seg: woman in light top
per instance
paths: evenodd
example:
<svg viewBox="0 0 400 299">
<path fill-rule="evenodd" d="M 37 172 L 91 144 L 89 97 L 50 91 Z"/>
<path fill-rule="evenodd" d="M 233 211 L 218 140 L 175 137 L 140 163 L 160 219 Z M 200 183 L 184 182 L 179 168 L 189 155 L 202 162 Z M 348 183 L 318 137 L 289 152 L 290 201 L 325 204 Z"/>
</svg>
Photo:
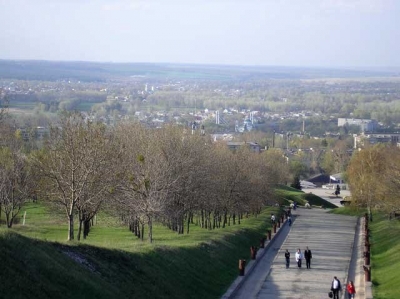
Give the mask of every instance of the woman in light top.
<svg viewBox="0 0 400 299">
<path fill-rule="evenodd" d="M 298 268 L 301 268 L 301 264 L 302 262 L 303 256 L 301 252 L 300 248 L 299 248 L 296 253 L 295 255 L 296 261 L 298 265 Z"/>
</svg>

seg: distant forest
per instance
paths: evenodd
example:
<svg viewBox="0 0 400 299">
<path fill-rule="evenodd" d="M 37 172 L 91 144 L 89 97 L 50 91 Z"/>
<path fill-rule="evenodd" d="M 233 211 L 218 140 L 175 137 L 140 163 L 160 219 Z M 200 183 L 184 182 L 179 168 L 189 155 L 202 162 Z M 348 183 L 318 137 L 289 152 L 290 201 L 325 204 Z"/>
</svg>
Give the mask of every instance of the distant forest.
<svg viewBox="0 0 400 299">
<path fill-rule="evenodd" d="M 336 69 L 322 68 L 263 66 L 244 66 L 210 65 L 176 64 L 126 63 L 111 63 L 83 62 L 41 61 L 19 60 L 0 60 L 0 78 L 23 80 L 53 81 L 71 79 L 87 82 L 103 82 L 112 79 L 135 76 L 143 76 L 147 78 L 158 79 L 163 79 L 167 78 L 174 79 L 220 80 L 233 80 L 244 81 L 266 79 L 300 79 L 323 78 L 349 78 L 382 77 L 391 77 L 400 75 L 400 71 L 395 69 L 391 70 L 367 69 Z"/>
</svg>

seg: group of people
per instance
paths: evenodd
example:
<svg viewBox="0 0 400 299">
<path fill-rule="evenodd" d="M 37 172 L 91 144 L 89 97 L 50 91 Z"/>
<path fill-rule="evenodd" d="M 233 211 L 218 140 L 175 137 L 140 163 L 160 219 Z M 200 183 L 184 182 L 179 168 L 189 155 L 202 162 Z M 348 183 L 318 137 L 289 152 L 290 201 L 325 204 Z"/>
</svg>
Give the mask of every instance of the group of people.
<svg viewBox="0 0 400 299">
<path fill-rule="evenodd" d="M 340 295 L 339 295 L 342 288 L 340 280 L 339 280 L 335 275 L 331 284 L 331 292 L 329 293 L 329 297 L 335 299 L 339 299 Z M 355 297 L 356 292 L 355 287 L 353 281 L 349 281 L 349 282 L 346 287 L 347 292 L 348 296 L 348 299 L 354 299 Z"/>
<path fill-rule="evenodd" d="M 306 249 L 304 252 L 304 255 L 301 251 L 299 247 L 299 250 L 298 248 L 295 254 L 295 259 L 297 263 L 298 268 L 301 268 L 302 264 L 302 260 L 305 259 L 306 261 L 306 265 L 307 269 L 310 269 L 311 267 L 311 263 L 312 255 L 311 251 L 307 246 Z M 286 263 L 286 268 L 289 268 L 290 264 L 290 252 L 286 249 L 285 255 Z"/>
<path fill-rule="evenodd" d="M 306 261 L 306 265 L 307 269 L 311 269 L 311 265 L 312 253 L 311 251 L 307 246 L 305 250 L 304 249 L 304 254 L 302 253 L 300 248 L 298 248 L 295 254 L 295 259 L 297 263 L 298 268 L 302 268 L 302 260 L 305 259 Z M 339 294 L 342 289 L 342 287 L 339 279 L 335 276 L 331 284 L 331 291 L 329 294 L 330 297 L 334 299 L 339 299 Z M 349 282 L 346 287 L 347 292 L 348 296 L 349 299 L 354 299 L 355 294 L 356 292 L 355 287 L 353 283 L 353 281 L 349 281 Z M 285 253 L 286 267 L 288 269 L 290 265 L 290 252 L 286 249 Z"/>
</svg>

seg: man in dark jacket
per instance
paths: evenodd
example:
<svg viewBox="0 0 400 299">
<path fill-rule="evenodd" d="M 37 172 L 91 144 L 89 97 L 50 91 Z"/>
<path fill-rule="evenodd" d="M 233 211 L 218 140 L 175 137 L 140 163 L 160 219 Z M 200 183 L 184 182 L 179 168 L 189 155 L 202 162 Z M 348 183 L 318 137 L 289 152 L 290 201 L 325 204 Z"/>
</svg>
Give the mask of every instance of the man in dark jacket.
<svg viewBox="0 0 400 299">
<path fill-rule="evenodd" d="M 289 268 L 290 264 L 290 253 L 286 248 L 285 256 L 286 264 L 286 268 Z"/>
<path fill-rule="evenodd" d="M 304 257 L 306 261 L 306 265 L 307 269 L 310 269 L 311 268 L 311 264 L 312 254 L 308 247 L 306 247 L 306 250 L 304 252 Z"/>
</svg>

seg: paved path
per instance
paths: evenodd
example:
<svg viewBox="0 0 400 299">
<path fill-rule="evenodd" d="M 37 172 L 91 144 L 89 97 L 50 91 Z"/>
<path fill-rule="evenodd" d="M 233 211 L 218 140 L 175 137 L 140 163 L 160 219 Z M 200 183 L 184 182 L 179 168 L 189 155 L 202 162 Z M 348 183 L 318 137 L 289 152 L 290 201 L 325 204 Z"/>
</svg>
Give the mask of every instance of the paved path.
<svg viewBox="0 0 400 299">
<path fill-rule="evenodd" d="M 307 189 L 303 189 L 301 190 L 305 193 L 312 193 L 334 204 L 339 207 L 341 207 L 340 201 L 346 196 L 350 196 L 351 194 L 349 190 L 341 190 L 340 195 L 335 197 L 334 192 L 336 190 L 331 189 L 315 188 L 309 188 Z"/>
<path fill-rule="evenodd" d="M 241 287 L 233 292 L 230 298 L 241 298 L 246 299 L 253 298 L 276 299 L 282 298 L 293 299 L 316 299 L 327 298 L 333 276 L 337 276 L 345 286 L 350 267 L 356 264 L 356 260 L 351 261 L 356 233 L 357 218 L 355 217 L 330 214 L 320 209 L 298 209 L 293 211 L 294 219 L 292 227 L 285 224 L 280 233 L 251 272 L 247 276 Z M 300 248 L 303 252 L 307 245 L 312 252 L 313 256 L 310 269 L 306 269 L 304 262 L 302 269 L 298 269 L 294 258 L 296 249 Z M 291 254 L 291 264 L 288 270 L 285 266 L 284 252 L 287 248 Z"/>
</svg>

